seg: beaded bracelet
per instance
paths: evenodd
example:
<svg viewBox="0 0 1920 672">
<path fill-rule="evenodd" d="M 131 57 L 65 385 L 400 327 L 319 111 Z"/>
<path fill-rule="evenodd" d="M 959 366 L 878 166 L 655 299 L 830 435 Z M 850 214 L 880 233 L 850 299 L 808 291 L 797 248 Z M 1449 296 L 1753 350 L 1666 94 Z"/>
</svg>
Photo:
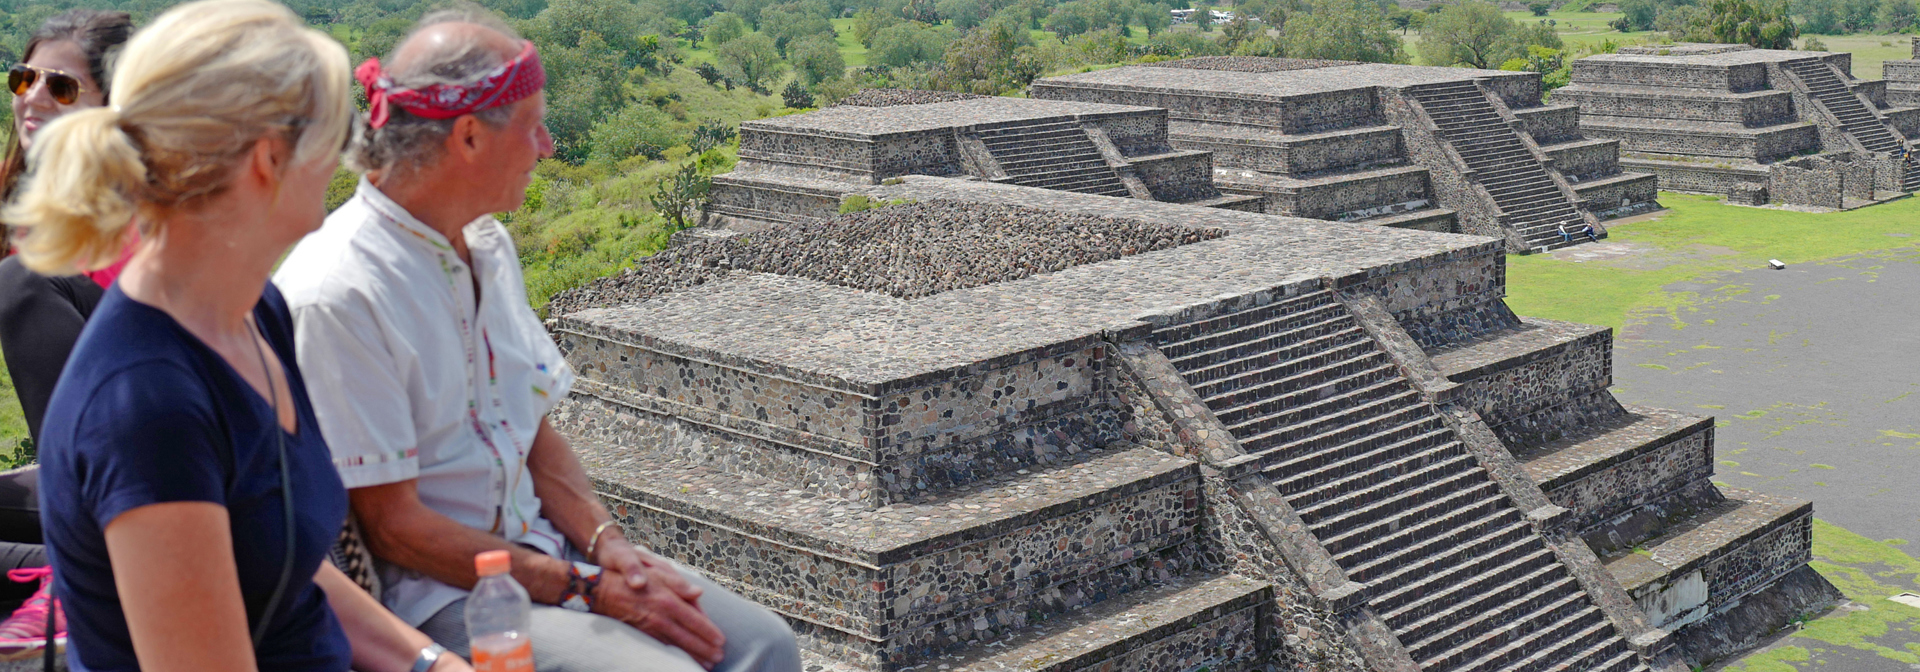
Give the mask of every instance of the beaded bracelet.
<svg viewBox="0 0 1920 672">
<path fill-rule="evenodd" d="M 572 610 L 591 613 L 595 599 L 594 595 L 604 573 L 601 567 L 583 562 L 572 562 L 568 572 L 568 586 L 561 596 L 558 606 Z"/>
</svg>

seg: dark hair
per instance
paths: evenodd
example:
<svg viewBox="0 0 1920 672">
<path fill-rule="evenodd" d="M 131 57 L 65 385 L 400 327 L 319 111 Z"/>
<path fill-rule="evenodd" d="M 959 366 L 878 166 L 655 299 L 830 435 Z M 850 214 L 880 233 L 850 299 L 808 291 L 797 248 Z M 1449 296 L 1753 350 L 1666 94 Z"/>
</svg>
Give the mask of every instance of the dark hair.
<svg viewBox="0 0 1920 672">
<path fill-rule="evenodd" d="M 60 41 L 72 42 L 80 48 L 88 62 L 88 74 L 105 98 L 110 91 L 109 68 L 118 48 L 126 43 L 132 32 L 132 20 L 127 12 L 72 9 L 47 19 L 31 36 L 20 58 L 21 62 L 27 61 L 42 43 Z M 20 145 L 17 120 L 9 129 L 4 162 L 0 162 L 0 199 L 10 198 L 16 183 L 25 170 L 25 157 Z"/>
</svg>

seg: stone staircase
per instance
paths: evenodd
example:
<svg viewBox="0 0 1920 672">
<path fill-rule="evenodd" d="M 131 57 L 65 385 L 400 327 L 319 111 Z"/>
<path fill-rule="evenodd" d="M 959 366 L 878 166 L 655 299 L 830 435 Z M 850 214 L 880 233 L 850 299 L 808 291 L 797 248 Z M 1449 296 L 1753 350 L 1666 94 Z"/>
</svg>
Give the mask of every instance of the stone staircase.
<svg viewBox="0 0 1920 672">
<path fill-rule="evenodd" d="M 1465 161 L 1505 217 L 1516 223 L 1530 223 L 1519 230 L 1529 249 L 1564 247 L 1559 229 L 1562 224 L 1575 231 L 1586 223 L 1575 204 L 1569 200 L 1510 124 L 1504 120 L 1475 83 L 1466 81 L 1410 87 L 1407 91 L 1437 124 L 1441 135 Z"/>
<path fill-rule="evenodd" d="M 1900 154 L 1905 149 L 1902 141 L 1871 111 L 1839 76 L 1834 68 L 1823 59 L 1809 58 L 1804 60 L 1788 61 L 1782 64 L 1808 87 L 1808 94 L 1826 108 L 1843 127 L 1846 132 L 1857 140 L 1870 152 Z"/>
<path fill-rule="evenodd" d="M 975 128 L 975 132 L 1007 176 L 1000 181 L 1015 185 L 1129 198 L 1131 193 L 1078 123 L 1070 118 L 1023 121 Z"/>
<path fill-rule="evenodd" d="M 1349 578 L 1369 586 L 1369 606 L 1385 621 L 1423 671 L 1472 672 L 1523 670 L 1644 671 L 1645 665 L 1511 499 L 1333 293 L 1324 289 L 1270 304 L 1155 330 L 1150 338 L 1262 469 Z"/>
</svg>

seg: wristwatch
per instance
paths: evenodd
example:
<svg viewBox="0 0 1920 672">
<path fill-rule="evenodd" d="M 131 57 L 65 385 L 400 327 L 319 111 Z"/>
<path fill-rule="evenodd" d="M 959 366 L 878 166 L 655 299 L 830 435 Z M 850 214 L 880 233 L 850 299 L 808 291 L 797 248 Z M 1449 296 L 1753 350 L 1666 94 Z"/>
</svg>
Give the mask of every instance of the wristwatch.
<svg viewBox="0 0 1920 672">
<path fill-rule="evenodd" d="M 447 652 L 446 648 L 437 643 L 433 643 L 421 650 L 419 656 L 411 667 L 410 672 L 427 672 L 436 665 L 441 656 Z"/>
</svg>

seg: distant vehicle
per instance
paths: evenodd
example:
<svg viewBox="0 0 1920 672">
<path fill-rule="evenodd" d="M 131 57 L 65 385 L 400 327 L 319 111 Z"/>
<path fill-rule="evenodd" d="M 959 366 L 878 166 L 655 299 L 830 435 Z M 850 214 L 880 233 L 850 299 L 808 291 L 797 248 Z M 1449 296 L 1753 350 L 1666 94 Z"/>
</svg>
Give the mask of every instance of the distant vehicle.
<svg viewBox="0 0 1920 672">
<path fill-rule="evenodd" d="M 1234 13 L 1229 11 L 1210 10 L 1211 24 L 1222 24 L 1230 22 L 1235 19 Z M 1171 14 L 1174 23 L 1178 24 L 1191 22 L 1194 9 L 1172 9 Z"/>
</svg>

